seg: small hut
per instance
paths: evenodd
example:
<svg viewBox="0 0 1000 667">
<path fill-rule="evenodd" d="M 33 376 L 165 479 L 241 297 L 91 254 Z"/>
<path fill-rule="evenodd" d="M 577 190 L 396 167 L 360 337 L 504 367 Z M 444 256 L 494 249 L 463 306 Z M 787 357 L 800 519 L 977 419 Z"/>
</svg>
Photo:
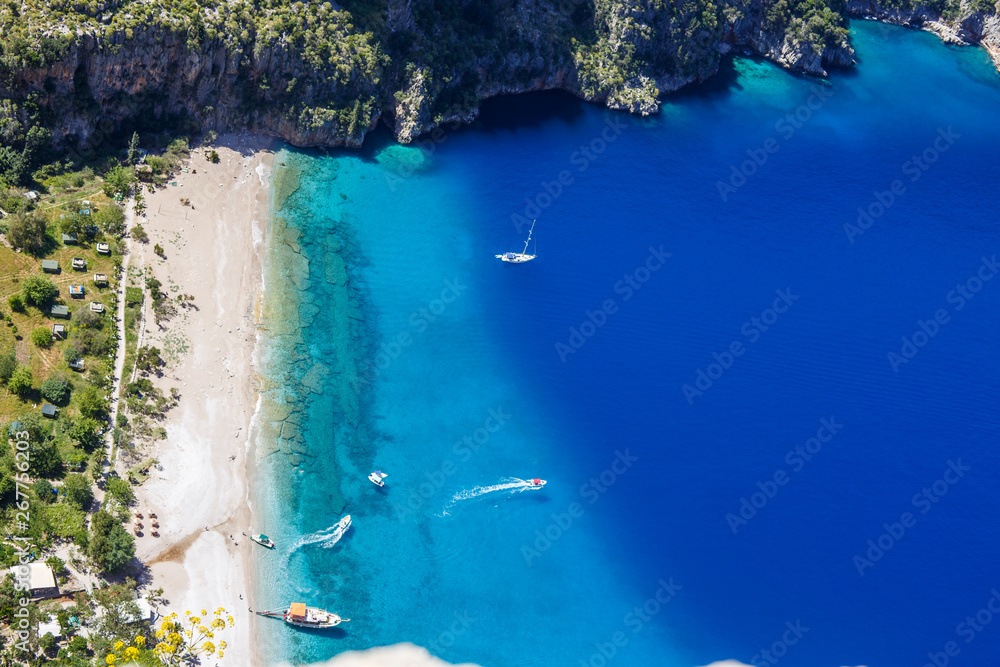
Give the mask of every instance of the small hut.
<svg viewBox="0 0 1000 667">
<path fill-rule="evenodd" d="M 64 305 L 53 305 L 50 312 L 51 316 L 54 317 L 66 319 L 69 319 L 70 316 L 68 307 Z"/>
<path fill-rule="evenodd" d="M 72 260 L 72 268 L 75 270 L 86 270 L 87 266 L 86 259 L 79 257 L 73 257 Z"/>
<path fill-rule="evenodd" d="M 70 285 L 70 296 L 73 298 L 82 298 L 84 295 L 84 285 Z"/>
<path fill-rule="evenodd" d="M 46 403 L 41 407 L 41 412 L 44 417 L 51 418 L 55 418 L 58 412 L 57 408 L 50 404 Z"/>
<path fill-rule="evenodd" d="M 103 242 L 99 242 L 96 249 L 98 254 L 109 255 L 111 251 L 110 248 L 110 244 Z"/>
<path fill-rule="evenodd" d="M 41 265 L 43 272 L 52 273 L 59 273 L 60 270 L 58 261 L 54 260 L 42 260 Z"/>
<path fill-rule="evenodd" d="M 105 307 L 103 303 L 96 301 L 90 302 L 90 310 L 97 313 L 102 313 L 105 311 Z"/>
<path fill-rule="evenodd" d="M 64 338 L 66 332 L 65 325 L 58 323 L 54 323 L 52 326 L 53 337 L 58 338 Z"/>
<path fill-rule="evenodd" d="M 106 274 L 96 273 L 93 278 L 95 285 L 101 286 L 105 286 L 108 284 L 108 280 Z"/>
<path fill-rule="evenodd" d="M 64 233 L 61 235 L 62 243 L 65 245 L 76 245 L 78 242 L 78 235 L 75 233 Z"/>
</svg>

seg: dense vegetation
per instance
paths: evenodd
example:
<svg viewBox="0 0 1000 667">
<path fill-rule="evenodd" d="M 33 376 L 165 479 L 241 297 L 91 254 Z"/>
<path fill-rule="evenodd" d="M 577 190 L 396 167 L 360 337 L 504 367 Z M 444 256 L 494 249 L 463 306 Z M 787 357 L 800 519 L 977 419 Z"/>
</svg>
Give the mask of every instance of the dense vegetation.
<svg viewBox="0 0 1000 667">
<path fill-rule="evenodd" d="M 448 118 L 470 116 L 482 97 L 498 91 L 557 85 L 614 107 L 645 113 L 655 109 L 660 92 L 713 75 L 723 51 L 749 47 L 790 67 L 818 73 L 819 62 L 850 62 L 844 0 L 371 0 L 346 0 L 340 3 L 281 0 L 235 0 L 225 3 L 202 0 L 31 0 L 0 6 L 0 181 L 26 185 L 34 171 L 51 158 L 52 147 L 123 146 L 133 131 L 217 131 L 241 129 L 270 132 L 300 144 L 355 143 L 382 116 L 403 140 Z M 989 0 L 929 0 L 921 4 L 938 13 L 995 12 Z M 921 0 L 886 0 L 885 6 L 915 5 Z"/>
</svg>

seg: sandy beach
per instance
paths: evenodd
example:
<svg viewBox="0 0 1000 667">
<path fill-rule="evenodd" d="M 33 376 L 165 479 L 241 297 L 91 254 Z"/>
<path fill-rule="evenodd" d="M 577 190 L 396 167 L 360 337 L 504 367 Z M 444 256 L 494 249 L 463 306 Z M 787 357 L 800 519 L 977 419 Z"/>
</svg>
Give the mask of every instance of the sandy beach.
<svg viewBox="0 0 1000 667">
<path fill-rule="evenodd" d="M 222 136 L 214 147 L 221 160 L 213 165 L 200 150 L 192 152 L 188 172 L 175 175 L 176 184 L 146 195 L 148 244 L 132 243 L 132 266 L 150 266 L 169 297 L 193 295 L 193 307 L 182 308 L 162 326 L 155 323 L 148 303 L 140 345 L 156 345 L 167 363 L 162 376 L 154 381 L 164 393 L 176 387 L 181 398 L 162 424 L 168 436 L 148 447 L 142 455 L 158 459 L 147 482 L 138 488 L 139 511 L 156 512 L 160 523 L 160 538 L 147 535 L 137 538 L 137 557 L 148 566 L 148 589 L 163 588 L 165 604 L 157 610 L 159 614 L 225 607 L 237 622 L 220 637 L 229 644 L 223 659 L 205 663 L 244 666 L 259 663 L 250 647 L 254 624 L 249 615 L 252 548 L 257 548 L 244 534 L 251 530 L 248 459 L 251 424 L 257 403 L 254 355 L 257 342 L 257 311 L 262 292 L 261 265 L 268 211 L 271 144 L 263 138 Z M 166 260 L 153 254 L 154 243 L 163 246 Z"/>
</svg>

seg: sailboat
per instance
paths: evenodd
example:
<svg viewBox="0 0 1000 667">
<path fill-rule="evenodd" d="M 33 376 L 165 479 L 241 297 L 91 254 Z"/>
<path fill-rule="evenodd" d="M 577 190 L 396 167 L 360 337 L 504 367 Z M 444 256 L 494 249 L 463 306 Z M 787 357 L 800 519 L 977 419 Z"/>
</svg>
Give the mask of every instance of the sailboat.
<svg viewBox="0 0 1000 667">
<path fill-rule="evenodd" d="M 535 221 L 533 220 L 523 251 L 521 253 L 509 252 L 495 255 L 496 258 L 500 259 L 504 262 L 513 263 L 524 263 L 532 260 L 536 258 L 536 254 L 527 254 L 528 246 L 531 240 Z"/>
<path fill-rule="evenodd" d="M 389 476 L 381 471 L 374 471 L 368 476 L 368 480 L 380 487 L 384 487 L 384 478 Z"/>
</svg>

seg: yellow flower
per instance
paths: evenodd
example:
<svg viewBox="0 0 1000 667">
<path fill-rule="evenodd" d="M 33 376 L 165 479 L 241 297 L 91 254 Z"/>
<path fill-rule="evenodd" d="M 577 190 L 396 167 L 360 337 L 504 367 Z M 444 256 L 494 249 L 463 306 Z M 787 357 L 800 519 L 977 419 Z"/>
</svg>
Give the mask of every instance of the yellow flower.
<svg viewBox="0 0 1000 667">
<path fill-rule="evenodd" d="M 144 646 L 146 640 L 144 636 L 137 636 L 134 641 L 135 644 L 139 646 Z"/>
<path fill-rule="evenodd" d="M 202 647 L 206 652 L 210 654 L 214 652 L 215 650 L 215 645 L 211 642 L 205 642 Z"/>
<path fill-rule="evenodd" d="M 131 660 L 139 655 L 139 651 L 135 646 L 130 646 L 125 649 L 124 654 L 124 658 Z"/>
<path fill-rule="evenodd" d="M 202 620 L 198 617 L 193 617 L 193 616 L 188 619 L 192 624 L 193 624 L 197 625 Z"/>
<path fill-rule="evenodd" d="M 207 611 L 203 609 L 201 611 L 201 615 L 203 616 L 207 615 Z"/>
<path fill-rule="evenodd" d="M 162 639 L 166 633 L 162 630 L 157 630 L 155 633 L 155 637 L 158 639 Z"/>
<path fill-rule="evenodd" d="M 108 665 L 112 665 L 114 664 L 116 659 L 114 655 L 110 654 L 106 656 L 106 661 Z"/>
<path fill-rule="evenodd" d="M 207 634 L 209 631 L 207 627 L 203 626 L 199 626 L 198 631 L 203 634 Z"/>
<path fill-rule="evenodd" d="M 121 641 L 116 641 L 113 645 L 113 650 L 116 652 L 120 651 L 124 647 L 124 643 Z"/>
<path fill-rule="evenodd" d="M 221 650 L 227 648 L 227 642 L 224 641 L 220 641 L 218 645 L 219 649 Z"/>
<path fill-rule="evenodd" d="M 187 609 L 184 613 L 189 616 L 192 613 L 188 610 Z"/>
<path fill-rule="evenodd" d="M 214 619 L 211 624 L 211 627 L 220 629 L 225 627 L 225 623 L 226 622 L 221 619 Z"/>
</svg>

